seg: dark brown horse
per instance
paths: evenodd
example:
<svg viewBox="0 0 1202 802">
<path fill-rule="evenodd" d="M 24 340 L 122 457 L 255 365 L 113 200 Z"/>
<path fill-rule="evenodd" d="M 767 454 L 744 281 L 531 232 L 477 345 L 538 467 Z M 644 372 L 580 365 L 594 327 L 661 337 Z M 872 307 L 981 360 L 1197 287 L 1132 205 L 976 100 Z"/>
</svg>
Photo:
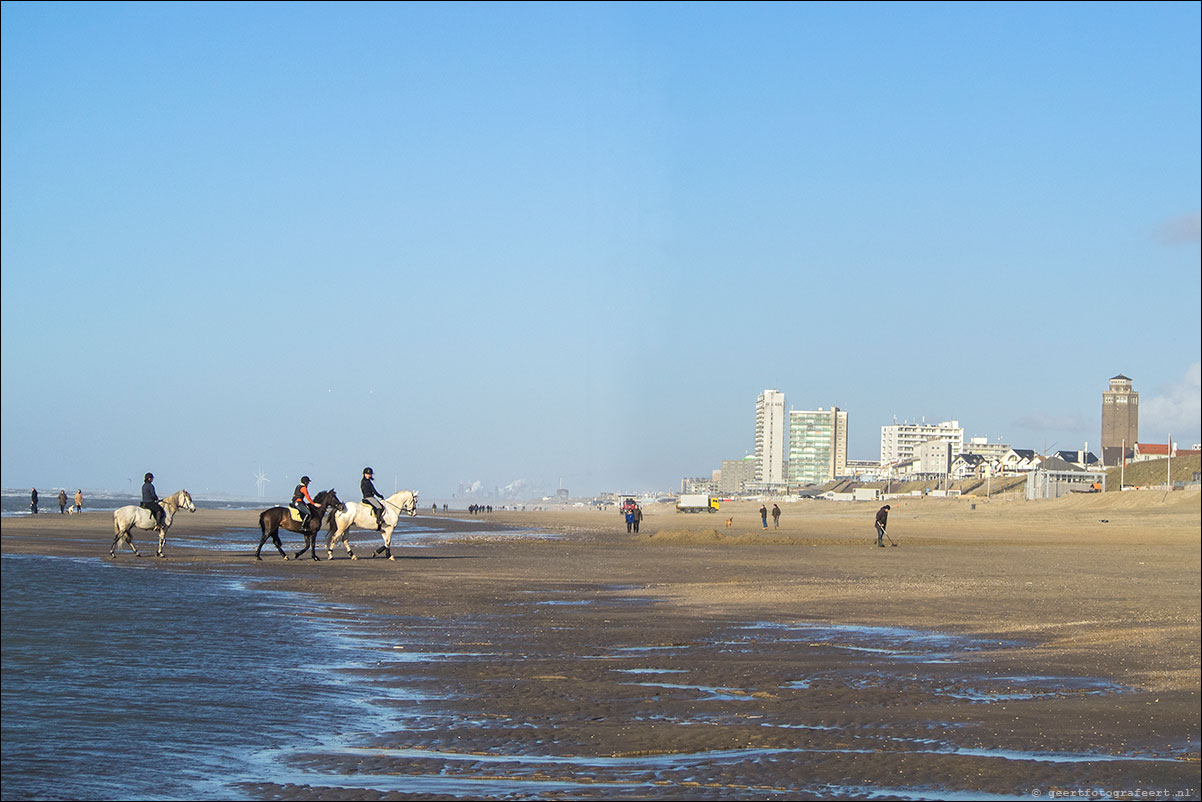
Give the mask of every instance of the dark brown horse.
<svg viewBox="0 0 1202 802">
<path fill-rule="evenodd" d="M 292 517 L 293 507 L 274 507 L 261 512 L 259 519 L 262 536 L 255 555 L 257 560 L 261 560 L 260 552 L 269 537 L 285 560 L 289 559 L 282 546 L 278 533 L 280 528 L 304 534 L 305 546 L 294 555 L 299 558 L 307 551 L 311 551 L 313 560 L 318 560 L 315 545 L 316 534 L 321 528 L 323 519 L 329 514 L 344 511 L 347 507 L 338 499 L 334 489 L 317 493 L 314 497 L 316 504 L 315 513 L 310 517 L 307 527 L 302 529 L 301 523 Z"/>
</svg>

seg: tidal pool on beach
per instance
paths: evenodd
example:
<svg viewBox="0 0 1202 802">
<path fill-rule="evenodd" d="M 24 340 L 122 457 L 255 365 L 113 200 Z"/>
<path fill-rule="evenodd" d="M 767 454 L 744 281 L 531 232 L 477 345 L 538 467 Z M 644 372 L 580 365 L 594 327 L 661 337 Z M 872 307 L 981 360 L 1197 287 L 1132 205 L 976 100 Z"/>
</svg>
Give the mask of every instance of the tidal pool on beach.
<svg viewBox="0 0 1202 802">
<path fill-rule="evenodd" d="M 370 728 L 376 708 L 364 704 L 387 693 L 339 678 L 340 667 L 373 663 L 378 651 L 363 638 L 350 636 L 335 607 L 303 595 L 259 590 L 239 580 L 168 570 L 151 561 L 108 562 L 92 558 L 52 558 L 3 555 L 3 798 L 155 799 L 229 796 L 232 783 L 264 778 L 254 754 L 294 743 L 341 743 L 340 738 Z"/>
</svg>

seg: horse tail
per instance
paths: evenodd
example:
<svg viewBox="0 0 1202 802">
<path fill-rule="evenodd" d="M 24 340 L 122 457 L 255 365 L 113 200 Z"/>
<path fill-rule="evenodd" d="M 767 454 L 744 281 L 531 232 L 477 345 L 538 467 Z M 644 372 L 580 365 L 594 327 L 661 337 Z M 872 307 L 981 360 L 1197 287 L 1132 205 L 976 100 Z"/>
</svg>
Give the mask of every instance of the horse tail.
<svg viewBox="0 0 1202 802">
<path fill-rule="evenodd" d="M 113 518 L 114 532 L 115 536 L 119 535 L 121 531 L 120 525 L 118 521 L 118 512 L 114 510 Z"/>
<path fill-rule="evenodd" d="M 268 511 L 263 511 L 259 517 L 259 521 L 261 530 L 261 534 L 266 538 L 266 520 Z"/>
</svg>

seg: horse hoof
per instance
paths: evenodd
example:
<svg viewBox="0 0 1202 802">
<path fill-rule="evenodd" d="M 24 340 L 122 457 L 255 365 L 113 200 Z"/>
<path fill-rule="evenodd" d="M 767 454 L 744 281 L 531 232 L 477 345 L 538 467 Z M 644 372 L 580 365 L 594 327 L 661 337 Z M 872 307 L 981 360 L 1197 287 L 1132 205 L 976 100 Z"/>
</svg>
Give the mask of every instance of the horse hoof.
<svg viewBox="0 0 1202 802">
<path fill-rule="evenodd" d="M 352 554 L 351 556 L 350 554 L 350 559 L 355 560 L 359 559 L 358 558 L 356 555 Z"/>
<path fill-rule="evenodd" d="M 284 560 L 288 562 L 289 558 L 286 554 L 282 556 Z"/>
<path fill-rule="evenodd" d="M 263 561 L 262 560 L 261 556 L 257 555 L 255 555 L 256 560 L 261 561 Z"/>
<path fill-rule="evenodd" d="M 395 559 L 393 556 L 389 555 L 388 558 L 389 561 L 395 561 Z"/>
</svg>

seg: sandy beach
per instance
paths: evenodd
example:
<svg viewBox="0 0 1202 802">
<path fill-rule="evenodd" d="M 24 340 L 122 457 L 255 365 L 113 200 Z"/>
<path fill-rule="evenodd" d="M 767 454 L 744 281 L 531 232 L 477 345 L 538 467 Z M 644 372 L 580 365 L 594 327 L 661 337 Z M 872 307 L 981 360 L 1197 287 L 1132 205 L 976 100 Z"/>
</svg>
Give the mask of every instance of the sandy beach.
<svg viewBox="0 0 1202 802">
<path fill-rule="evenodd" d="M 352 672 L 413 693 L 392 698 L 396 725 L 350 748 L 315 745 L 290 759 L 323 781 L 245 784 L 239 791 L 257 799 L 576 798 L 612 799 L 945 798 L 968 792 L 1015 799 L 1074 792 L 1081 798 L 1198 798 L 1202 506 L 1198 491 L 1080 495 L 1053 501 L 915 498 L 892 502 L 889 532 L 897 547 L 876 548 L 871 522 L 879 504 L 808 501 L 783 504 L 779 528 L 762 529 L 755 503 L 728 504 L 718 513 L 688 515 L 650 506 L 639 534 L 628 534 L 618 514 L 582 508 L 488 514 L 424 513 L 406 523 L 437 534 L 422 546 L 397 548 L 397 560 L 334 558 L 283 561 L 269 543 L 256 563 L 257 511 L 181 513 L 167 541 L 167 560 L 119 552 L 115 562 L 268 579 L 280 587 L 347 604 L 345 617 L 391 643 L 394 655 Z M 111 514 L 3 519 L 0 545 L 5 552 L 109 558 Z M 421 777 L 461 780 L 462 791 L 431 791 Z M 367 558 L 379 535 L 358 533 L 355 551 Z M 290 553 L 301 547 L 299 535 L 282 533 Z M 144 531 L 136 539 L 143 554 L 154 555 Z"/>
</svg>

